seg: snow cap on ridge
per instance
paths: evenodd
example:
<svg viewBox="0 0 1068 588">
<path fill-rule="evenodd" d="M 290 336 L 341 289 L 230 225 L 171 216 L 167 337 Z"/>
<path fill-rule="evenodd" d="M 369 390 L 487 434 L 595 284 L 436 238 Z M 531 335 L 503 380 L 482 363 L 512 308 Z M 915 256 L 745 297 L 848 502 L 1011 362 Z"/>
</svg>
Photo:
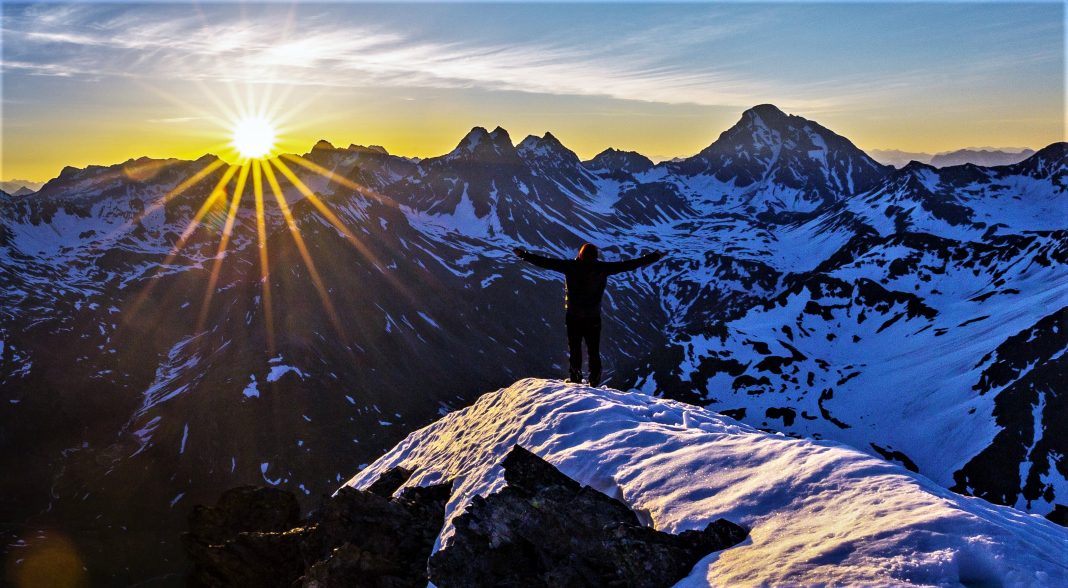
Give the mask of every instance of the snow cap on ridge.
<svg viewBox="0 0 1068 588">
<path fill-rule="evenodd" d="M 652 160 L 637 152 L 619 150 L 609 147 L 589 160 L 582 162 L 587 169 L 598 172 L 622 172 L 630 174 L 643 173 L 655 166 Z"/>
<path fill-rule="evenodd" d="M 517 158 L 516 150 L 507 131 L 499 126 L 489 133 L 484 127 L 476 126 L 471 129 L 454 149 L 444 157 L 448 160 L 462 159 L 498 163 L 513 163 Z"/>
<path fill-rule="evenodd" d="M 526 379 L 482 397 L 472 406 L 452 413 L 414 433 L 346 484 L 364 489 L 388 469 L 399 465 L 416 471 L 407 485 L 423 485 L 456 480 L 441 539 L 447 543 L 452 533 L 451 519 L 461 513 L 474 496 L 491 494 L 506 485 L 499 465 L 513 445 L 521 444 L 579 482 L 622 500 L 651 521 L 655 528 L 672 533 L 701 528 L 721 516 L 751 528 L 751 541 L 703 559 L 681 586 L 862 584 L 867 585 L 937 585 L 967 583 L 1011 585 L 1060 585 L 1068 581 L 1068 565 L 1063 558 L 1068 530 L 1037 516 L 955 494 L 906 469 L 838 443 L 790 438 L 760 431 L 709 410 L 640 393 L 592 388 L 550 380 Z"/>
<path fill-rule="evenodd" d="M 755 122 L 759 121 L 765 123 L 770 126 L 780 125 L 788 120 L 789 116 L 776 106 L 772 104 L 759 104 L 743 112 L 742 119 Z"/>
<path fill-rule="evenodd" d="M 528 135 L 517 147 L 517 151 L 521 157 L 529 161 L 534 160 L 543 160 L 554 165 L 561 165 L 572 166 L 580 164 L 580 160 L 576 154 L 561 143 L 552 133 L 547 131 L 541 138 L 534 135 Z"/>
</svg>

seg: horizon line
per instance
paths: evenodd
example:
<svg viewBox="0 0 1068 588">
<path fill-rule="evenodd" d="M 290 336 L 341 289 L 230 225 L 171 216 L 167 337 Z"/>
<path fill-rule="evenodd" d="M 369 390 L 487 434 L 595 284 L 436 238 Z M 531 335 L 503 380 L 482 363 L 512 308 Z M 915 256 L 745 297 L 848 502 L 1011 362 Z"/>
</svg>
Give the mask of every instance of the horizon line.
<svg viewBox="0 0 1068 588">
<path fill-rule="evenodd" d="M 223 161 L 230 165 L 246 165 L 236 161 L 230 161 L 225 157 L 208 151 L 194 158 L 172 157 L 155 157 L 147 155 L 133 156 L 121 161 L 106 163 L 90 163 L 82 167 L 70 164 L 64 165 L 56 175 L 42 180 L 22 178 L 0 178 L 0 182 L 26 182 L 44 185 L 58 178 L 67 169 L 81 171 L 94 167 L 109 168 L 143 160 L 158 161 L 176 160 L 182 162 L 194 162 L 209 157 Z M 956 149 L 936 152 L 919 152 L 888 148 L 874 148 L 866 149 L 854 144 L 855 147 L 882 165 L 896 166 L 878 161 L 871 153 L 875 151 L 895 151 L 906 154 L 937 156 L 965 151 L 995 151 L 1016 154 L 1029 150 L 1033 152 L 1026 159 L 1051 146 L 1068 142 L 1068 140 L 1059 140 L 1037 148 L 1032 147 L 967 146 Z M 326 139 L 316 139 L 306 153 L 311 153 L 319 143 L 328 143 L 333 150 L 348 150 L 354 147 L 367 149 L 377 146 L 385 150 L 387 156 L 412 160 L 418 162 L 445 157 L 463 143 L 462 137 L 456 148 L 441 154 L 423 157 L 406 155 L 392 152 L 382 145 L 366 145 L 354 143 L 341 147 Z M 611 150 L 627 153 L 634 153 L 650 160 L 656 165 L 679 159 L 686 159 L 696 156 L 699 152 L 688 155 L 664 156 L 651 156 L 637 151 L 606 147 L 590 158 L 579 157 L 581 163 L 590 161 L 606 151 Z M 273 159 L 287 155 L 300 156 L 302 154 L 286 151 L 281 151 L 268 157 L 254 158 L 258 160 Z M 464 137 L 477 128 L 487 128 L 477 124 Z M 551 130 L 543 132 L 557 137 Z M 542 138 L 543 136 L 527 135 L 527 137 Z M 508 133 L 506 128 L 495 126 Z M 925 163 L 912 160 L 923 165 L 931 165 Z M 514 149 L 519 143 L 512 143 Z M 561 145 L 568 148 L 561 140 Z"/>
</svg>

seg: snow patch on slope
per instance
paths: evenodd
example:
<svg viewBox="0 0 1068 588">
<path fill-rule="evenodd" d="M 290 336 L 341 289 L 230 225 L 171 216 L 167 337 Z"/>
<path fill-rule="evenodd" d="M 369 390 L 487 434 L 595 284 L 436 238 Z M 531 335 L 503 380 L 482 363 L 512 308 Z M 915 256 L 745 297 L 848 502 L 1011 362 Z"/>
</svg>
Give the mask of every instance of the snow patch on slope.
<svg viewBox="0 0 1068 588">
<path fill-rule="evenodd" d="M 475 495 L 488 495 L 505 486 L 500 462 L 515 443 L 527 447 L 577 480 L 628 503 L 634 510 L 648 514 L 656 528 L 673 533 L 700 528 L 720 516 L 752 528 L 749 542 L 705 558 L 679 586 L 860 584 L 875 585 L 946 585 L 959 584 L 1056 585 L 1068 582 L 1068 566 L 1063 557 L 1068 544 L 1068 531 L 1040 517 L 952 493 L 924 477 L 841 444 L 788 438 L 761 432 L 709 410 L 633 392 L 598 389 L 538 379 L 526 379 L 480 398 L 476 403 L 410 435 L 387 454 L 346 483 L 363 489 L 390 468 L 399 465 L 416 470 L 409 484 L 420 485 L 456 480 L 441 540 L 447 543 L 452 534 L 451 519 L 461 513 Z"/>
</svg>

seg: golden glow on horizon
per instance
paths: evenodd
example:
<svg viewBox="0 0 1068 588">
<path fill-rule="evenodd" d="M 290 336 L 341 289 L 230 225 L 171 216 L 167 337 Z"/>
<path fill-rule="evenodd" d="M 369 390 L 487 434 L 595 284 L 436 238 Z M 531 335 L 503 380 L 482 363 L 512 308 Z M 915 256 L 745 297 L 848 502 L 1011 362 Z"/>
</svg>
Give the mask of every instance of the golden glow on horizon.
<svg viewBox="0 0 1068 588">
<path fill-rule="evenodd" d="M 241 156 L 248 159 L 259 159 L 271 154 L 275 146 L 277 132 L 271 122 L 262 117 L 245 117 L 237 121 L 233 126 L 231 143 Z"/>
<path fill-rule="evenodd" d="M 277 121 L 283 121 L 291 111 L 272 101 L 269 91 L 254 100 L 251 92 L 241 96 L 231 87 L 232 98 L 245 106 L 233 108 L 217 96 L 209 95 L 210 103 L 225 115 L 213 119 L 217 124 L 224 120 L 238 121 L 229 126 L 232 141 L 215 147 L 223 158 L 212 160 L 178 181 L 176 186 L 146 208 L 136 221 L 159 210 L 197 186 L 211 186 L 159 267 L 156 277 L 172 272 L 172 265 L 186 246 L 197 252 L 208 249 L 206 285 L 198 312 L 195 331 L 202 332 L 214 319 L 212 302 L 218 290 L 225 287 L 232 268 L 223 265 L 238 229 L 256 237 L 252 244 L 258 248 L 260 303 L 264 318 L 266 351 L 273 356 L 276 347 L 275 302 L 272 292 L 271 275 L 285 277 L 296 275 L 291 270 L 272 274 L 268 241 L 269 225 L 285 227 L 305 268 L 307 281 L 316 293 L 328 319 L 338 336 L 345 338 L 345 331 L 332 298 L 303 235 L 290 202 L 299 199 L 313 206 L 306 212 L 317 215 L 341 234 L 360 256 L 376 266 L 384 265 L 367 244 L 362 242 L 348 225 L 352 219 L 332 208 L 330 202 L 309 188 L 304 179 L 313 174 L 340 188 L 387 206 L 397 206 L 370 188 L 297 155 L 277 154 L 278 150 L 289 147 L 280 143 Z M 150 299 L 159 280 L 152 279 L 136 298 L 130 316 L 134 317 Z M 406 299 L 412 296 L 392 276 L 386 276 L 390 285 Z"/>
<path fill-rule="evenodd" d="M 198 251 L 208 245 L 215 253 L 209 257 L 210 271 L 198 313 L 195 331 L 202 332 L 213 319 L 212 301 L 216 292 L 225 286 L 224 262 L 236 230 L 254 232 L 258 256 L 266 353 L 274 354 L 276 346 L 275 303 L 272 291 L 268 231 L 270 225 L 281 225 L 287 229 L 330 324 L 342 339 L 346 335 L 328 290 L 300 230 L 289 201 L 298 198 L 311 203 L 316 213 L 338 230 L 360 255 L 374 263 L 379 261 L 344 222 L 277 154 L 297 147 L 286 142 L 294 129 L 285 127 L 287 121 L 301 118 L 302 104 L 287 103 L 288 91 L 275 94 L 273 86 L 240 89 L 229 85 L 230 101 L 202 87 L 204 100 L 193 103 L 181 103 L 173 96 L 168 97 L 202 120 L 212 123 L 215 140 L 220 138 L 219 128 L 229 132 L 230 141 L 204 142 L 201 148 L 220 156 L 178 183 L 176 187 L 146 209 L 142 216 L 160 209 L 173 199 L 202 183 L 214 182 L 214 186 L 201 203 L 158 270 L 157 276 L 168 272 L 182 250 L 188 246 Z M 285 155 L 286 159 L 338 186 L 381 201 L 381 197 L 369 188 L 323 168 L 297 155 Z M 135 301 L 130 316 L 135 316 L 150 299 L 158 280 L 150 280 Z M 286 277 L 294 275 L 291 269 L 272 275 Z M 209 135 L 210 129 L 198 129 L 197 135 Z"/>
<path fill-rule="evenodd" d="M 584 160 L 610 147 L 640 153 L 655 160 L 692 156 L 715 141 L 719 135 L 737 122 L 746 107 L 647 104 L 622 106 L 613 102 L 584 105 L 580 114 L 573 111 L 576 105 L 549 98 L 536 109 L 515 109 L 489 100 L 455 97 L 432 101 L 389 90 L 368 100 L 355 100 L 341 91 L 278 82 L 253 84 L 198 82 L 182 88 L 144 87 L 158 98 L 156 103 L 138 110 L 80 120 L 77 131 L 95 136 L 95 141 L 69 141 L 70 127 L 51 128 L 51 120 L 38 133 L 20 135 L 18 149 L 3 149 L 1 179 L 50 180 L 65 166 L 107 165 L 141 157 L 194 160 L 211 153 L 234 165 L 257 157 L 266 142 L 274 143 L 261 158 L 287 153 L 307 153 L 320 138 L 342 148 L 351 143 L 382 146 L 395 155 L 425 158 L 445 155 L 475 126 L 505 128 L 516 145 L 528 134 L 540 136 L 548 130 Z M 845 137 L 863 149 L 888 148 L 930 153 L 984 145 L 1040 148 L 1063 139 L 1064 105 L 1058 101 L 1053 110 L 1039 109 L 1023 120 L 988 117 L 963 126 L 959 116 L 945 116 L 940 112 L 909 112 L 896 116 L 884 113 L 807 110 L 780 103 L 783 111 L 813 120 Z"/>
<path fill-rule="evenodd" d="M 294 117 L 286 111 L 266 114 L 266 119 L 275 123 L 276 139 L 272 154 L 305 153 L 321 138 L 341 148 L 352 143 L 383 146 L 392 154 L 425 158 L 443 155 L 453 149 L 473 126 L 506 128 L 516 144 L 528 134 L 540 135 L 548 130 L 584 160 L 608 148 L 636 151 L 655 160 L 691 156 L 714 142 L 720 134 L 736 123 L 743 108 L 709 109 L 660 117 L 600 114 L 584 117 L 544 115 L 540 113 L 466 112 L 427 110 L 415 113 L 405 104 L 392 109 L 328 104 L 310 103 L 289 105 L 295 110 L 301 107 L 315 111 Z M 55 129 L 19 139 L 23 149 L 4 149 L 2 179 L 51 180 L 66 166 L 111 165 L 141 156 L 194 160 L 210 152 L 234 164 L 246 159 L 229 140 L 237 113 L 211 114 L 186 123 L 147 123 L 137 119 L 106 119 L 85 121 L 96 141 L 64 141 L 69 130 Z M 1038 149 L 1065 139 L 1064 114 L 1040 112 L 1023 123 L 996 120 L 962 126 L 957 120 L 926 119 L 916 113 L 906 117 L 874 116 L 866 117 L 845 113 L 814 113 L 783 107 L 784 111 L 813 120 L 843 136 L 866 151 L 885 149 L 934 153 L 972 146 L 1023 147 Z M 184 108 L 175 113 L 190 112 Z"/>
</svg>

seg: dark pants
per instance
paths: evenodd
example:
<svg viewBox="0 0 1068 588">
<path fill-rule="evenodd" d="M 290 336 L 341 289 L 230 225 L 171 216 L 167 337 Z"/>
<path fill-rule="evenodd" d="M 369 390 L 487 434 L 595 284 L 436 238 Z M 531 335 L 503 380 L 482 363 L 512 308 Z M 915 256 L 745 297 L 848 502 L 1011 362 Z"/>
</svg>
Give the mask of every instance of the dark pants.
<svg viewBox="0 0 1068 588">
<path fill-rule="evenodd" d="M 571 379 L 577 381 L 581 379 L 582 365 L 582 341 L 585 340 L 589 359 L 589 383 L 594 386 L 599 385 L 601 373 L 601 362 L 599 350 L 601 323 L 601 317 L 583 317 L 566 315 L 566 324 L 570 356 L 570 365 Z"/>
</svg>

